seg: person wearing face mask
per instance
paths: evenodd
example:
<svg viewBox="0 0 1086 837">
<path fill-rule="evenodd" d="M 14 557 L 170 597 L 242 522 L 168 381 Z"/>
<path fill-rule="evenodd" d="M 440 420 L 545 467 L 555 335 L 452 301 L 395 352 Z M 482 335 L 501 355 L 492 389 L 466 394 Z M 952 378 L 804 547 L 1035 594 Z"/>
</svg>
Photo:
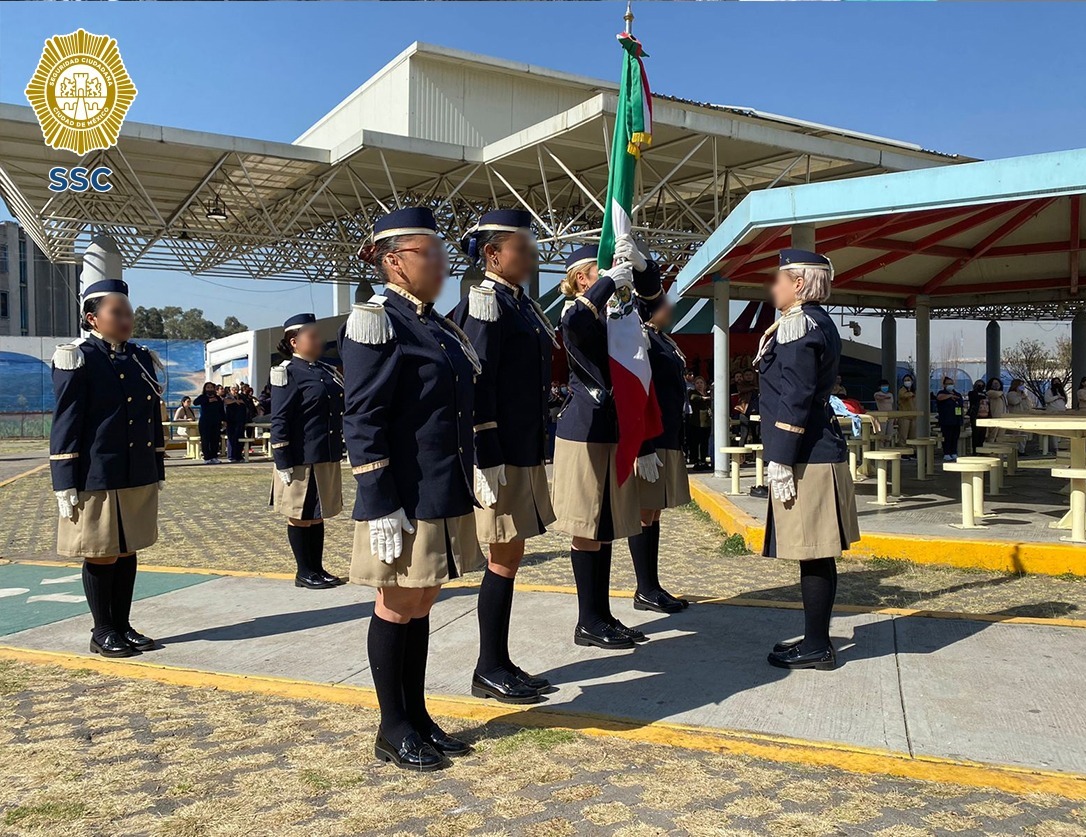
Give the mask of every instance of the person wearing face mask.
<svg viewBox="0 0 1086 837">
<path fill-rule="evenodd" d="M 989 405 L 989 415 L 993 418 L 998 418 L 1005 415 L 1008 411 L 1008 407 L 1001 379 L 993 377 L 988 383 L 986 393 Z M 994 444 L 1000 442 L 1004 432 L 1003 428 L 989 428 L 986 437 L 986 442 Z"/>
<path fill-rule="evenodd" d="M 1006 395 L 1008 413 L 1013 414 L 1020 414 L 1032 412 L 1033 404 L 1024 380 L 1016 378 L 1012 380 Z M 1022 433 L 1018 446 L 1019 454 L 1025 454 L 1027 445 L 1033 434 Z"/>
<path fill-rule="evenodd" d="M 955 390 L 953 378 L 943 377 L 942 388 L 936 396 L 936 403 L 940 429 L 943 435 L 943 462 L 950 462 L 957 461 L 958 455 L 958 444 L 963 423 L 964 409 L 964 398 Z"/>
<path fill-rule="evenodd" d="M 836 559 L 860 537 L 852 479 L 848 471 L 846 442 L 829 400 L 840 363 L 841 339 L 834 321 L 821 305 L 829 300 L 834 268 L 827 257 L 811 252 L 792 249 L 781 251 L 778 271 L 770 288 L 773 305 L 782 314 L 761 339 L 755 361 L 759 372 L 762 433 L 770 492 L 763 555 L 799 561 L 804 617 L 803 638 L 778 642 L 767 658 L 772 666 L 789 669 L 834 669 L 837 657 L 829 634 L 830 620 L 837 587 Z"/>
<path fill-rule="evenodd" d="M 49 444 L 52 485 L 59 507 L 57 554 L 82 560 L 82 582 L 93 621 L 89 651 L 107 657 L 127 657 L 155 648 L 155 642 L 132 627 L 130 620 L 137 570 L 137 552 L 156 543 L 159 495 L 165 484 L 165 446 L 160 404 L 163 389 L 157 378 L 164 367 L 153 352 L 130 341 L 134 319 L 126 283 L 118 279 L 94 282 L 83 293 L 81 326 L 90 336 L 57 348 L 52 360 L 55 406 Z"/>
<path fill-rule="evenodd" d="M 989 429 L 978 425 L 977 419 L 989 418 L 990 414 L 990 409 L 986 386 L 983 381 L 979 380 L 974 382 L 972 389 L 967 394 L 968 405 L 967 414 L 971 422 L 972 434 L 972 449 L 975 451 L 985 443 Z"/>
<path fill-rule="evenodd" d="M 206 382 L 201 393 L 193 402 L 194 406 L 201 408 L 198 423 L 202 456 L 205 464 L 220 464 L 219 454 L 221 449 L 221 434 L 226 421 L 226 412 L 223 398 L 217 393 L 220 388 L 211 382 Z"/>
<path fill-rule="evenodd" d="M 904 374 L 901 385 L 898 391 L 898 409 L 902 411 L 913 411 L 917 409 L 916 404 L 915 381 L 912 374 Z M 914 422 L 913 417 L 903 417 L 898 420 L 899 443 L 906 444 L 908 439 L 912 437 Z"/>
<path fill-rule="evenodd" d="M 375 756 L 410 771 L 431 771 L 445 766 L 445 757 L 469 753 L 470 746 L 446 734 L 430 717 L 425 703 L 425 679 L 430 633 L 430 612 L 443 584 L 478 566 L 481 558 L 476 537 L 473 434 L 474 380 L 482 367 L 465 333 L 433 309 L 447 275 L 447 255 L 430 208 L 414 207 L 397 210 L 375 221 L 372 242 L 361 249 L 360 256 L 375 268 L 386 288 L 366 303 L 355 304 L 339 334 L 345 392 L 344 437 L 357 488 L 353 515 L 355 526 L 350 582 L 378 588 L 366 646 L 381 718 L 374 749 Z"/>
<path fill-rule="evenodd" d="M 894 400 L 889 383 L 886 379 L 881 379 L 874 394 L 874 400 L 877 411 L 892 411 L 894 407 Z M 893 420 L 889 418 L 882 418 L 881 422 L 880 437 L 884 443 L 888 444 L 892 443 L 894 424 Z"/>
</svg>

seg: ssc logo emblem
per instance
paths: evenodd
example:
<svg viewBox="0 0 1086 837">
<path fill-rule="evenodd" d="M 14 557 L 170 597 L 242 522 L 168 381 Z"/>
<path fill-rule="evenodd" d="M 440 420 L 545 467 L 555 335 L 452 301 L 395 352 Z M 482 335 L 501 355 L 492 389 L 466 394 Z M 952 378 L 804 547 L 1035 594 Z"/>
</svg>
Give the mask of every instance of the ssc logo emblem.
<svg viewBox="0 0 1086 837">
<path fill-rule="evenodd" d="M 55 36 L 45 42 L 42 57 L 25 93 L 37 116 L 46 144 L 55 149 L 69 150 L 79 155 L 98 149 L 107 149 L 116 144 L 124 118 L 137 93 L 120 56 L 116 40 L 80 29 L 73 33 Z"/>
</svg>

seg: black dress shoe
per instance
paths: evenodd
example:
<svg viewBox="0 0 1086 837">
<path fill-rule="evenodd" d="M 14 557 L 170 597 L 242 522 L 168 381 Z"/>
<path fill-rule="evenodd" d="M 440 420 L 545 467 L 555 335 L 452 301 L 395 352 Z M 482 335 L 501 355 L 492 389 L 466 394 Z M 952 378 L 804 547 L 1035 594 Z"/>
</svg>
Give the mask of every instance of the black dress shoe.
<svg viewBox="0 0 1086 837">
<path fill-rule="evenodd" d="M 783 640 L 776 643 L 773 648 L 773 652 L 778 653 L 782 653 L 790 650 L 796 647 L 801 643 L 803 638 L 801 637 L 796 639 Z"/>
<path fill-rule="evenodd" d="M 123 640 L 138 651 L 147 651 L 152 650 L 155 646 L 155 641 L 130 627 L 122 635 Z"/>
<path fill-rule="evenodd" d="M 767 498 L 769 495 L 769 491 L 767 486 L 752 486 L 749 490 L 750 496 L 758 498 Z"/>
<path fill-rule="evenodd" d="M 317 574 L 311 572 L 309 573 L 296 575 L 295 580 L 295 586 L 300 588 L 313 589 L 330 589 L 336 585 Z"/>
<path fill-rule="evenodd" d="M 100 642 L 92 636 L 90 643 L 90 652 L 109 658 L 123 658 L 137 655 L 141 652 L 125 641 L 121 634 L 115 631 L 109 631 Z"/>
<path fill-rule="evenodd" d="M 529 674 L 515 665 L 510 665 L 509 669 L 519 681 L 530 688 L 534 689 L 539 692 L 550 689 L 552 684 L 546 678 Z"/>
<path fill-rule="evenodd" d="M 344 584 L 345 582 L 342 578 L 335 576 L 322 569 L 316 572 L 316 575 L 333 586 L 339 586 Z"/>
<path fill-rule="evenodd" d="M 670 596 L 662 589 L 648 594 L 637 592 L 634 597 L 634 609 L 668 614 L 678 612 L 684 609 L 684 603 L 680 600 Z"/>
<path fill-rule="evenodd" d="M 448 735 L 435 723 L 429 733 L 423 736 L 424 742 L 430 744 L 438 753 L 453 757 L 466 755 L 472 752 L 472 747 L 468 743 Z"/>
<path fill-rule="evenodd" d="M 575 629 L 574 638 L 575 644 L 581 646 L 592 646 L 607 650 L 619 650 L 635 648 L 635 644 L 633 640 L 610 625 L 606 625 L 596 631 L 592 631 L 578 624 Z"/>
<path fill-rule="evenodd" d="M 806 653 L 799 651 L 801 646 L 797 645 L 786 651 L 782 652 L 773 652 L 768 655 L 768 662 L 775 667 L 789 669 L 802 669 L 813 668 L 817 670 L 833 670 L 836 665 L 836 658 L 835 651 L 832 646 L 825 649 Z"/>
<path fill-rule="evenodd" d="M 427 772 L 439 769 L 445 765 L 445 757 L 413 730 L 398 745 L 394 745 L 379 731 L 374 747 L 374 755 L 378 759 L 393 763 L 397 767 L 410 771 Z"/>
<path fill-rule="evenodd" d="M 540 699 L 539 690 L 526 685 L 510 671 L 502 669 L 483 675 L 476 672 L 472 675 L 471 694 L 475 697 L 495 699 L 502 703 L 517 704 L 537 703 Z"/>
<path fill-rule="evenodd" d="M 625 625 L 616 619 L 612 619 L 611 626 L 613 630 L 628 638 L 635 643 L 647 642 L 649 637 L 638 629 L 631 628 Z"/>
</svg>

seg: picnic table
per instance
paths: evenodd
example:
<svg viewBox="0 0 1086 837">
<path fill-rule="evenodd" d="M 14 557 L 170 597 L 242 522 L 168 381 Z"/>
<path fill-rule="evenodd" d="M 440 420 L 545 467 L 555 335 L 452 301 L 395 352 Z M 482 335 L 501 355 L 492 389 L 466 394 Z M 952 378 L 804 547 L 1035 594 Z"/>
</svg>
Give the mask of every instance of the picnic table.
<svg viewBox="0 0 1086 837">
<path fill-rule="evenodd" d="M 243 455 L 247 460 L 252 451 L 252 447 L 256 445 L 260 446 L 262 455 L 268 455 L 267 435 L 270 430 L 271 417 L 260 417 L 245 425 L 246 434 L 243 440 Z M 179 437 L 184 439 L 186 443 L 186 458 L 195 459 L 200 458 L 200 450 L 198 430 L 199 425 L 197 421 L 164 421 L 163 425 L 167 435 L 167 439 L 173 439 L 173 429 L 180 428 L 198 431 Z M 221 438 L 221 448 L 225 450 L 226 442 L 225 431 Z"/>
<path fill-rule="evenodd" d="M 1055 469 L 1060 471 L 1079 472 L 1086 469 L 1086 411 L 1060 411 L 1013 414 L 995 418 L 980 418 L 976 419 L 978 427 L 989 427 L 1025 431 L 1068 439 L 1070 447 L 1070 469 Z M 1086 543 L 1086 534 L 1083 530 L 1085 510 L 1079 508 L 1082 502 L 1081 487 L 1076 488 L 1076 483 L 1081 481 L 1073 477 L 1064 477 L 1072 480 L 1071 486 L 1072 508 L 1057 522 L 1050 524 L 1052 528 L 1073 530 L 1072 540 Z"/>
</svg>

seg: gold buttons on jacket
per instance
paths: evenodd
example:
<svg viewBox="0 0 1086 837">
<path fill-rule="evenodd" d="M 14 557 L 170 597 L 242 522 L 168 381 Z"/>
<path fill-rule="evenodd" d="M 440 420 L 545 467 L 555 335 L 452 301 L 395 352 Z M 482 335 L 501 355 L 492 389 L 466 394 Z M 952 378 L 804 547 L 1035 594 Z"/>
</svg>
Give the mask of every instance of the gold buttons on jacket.
<svg viewBox="0 0 1086 837">
<path fill-rule="evenodd" d="M 133 399 L 130 395 L 127 399 L 127 402 L 132 402 Z"/>
<path fill-rule="evenodd" d="M 120 373 L 119 376 L 119 378 L 123 380 L 125 378 L 125 374 L 124 373 Z"/>
</svg>

